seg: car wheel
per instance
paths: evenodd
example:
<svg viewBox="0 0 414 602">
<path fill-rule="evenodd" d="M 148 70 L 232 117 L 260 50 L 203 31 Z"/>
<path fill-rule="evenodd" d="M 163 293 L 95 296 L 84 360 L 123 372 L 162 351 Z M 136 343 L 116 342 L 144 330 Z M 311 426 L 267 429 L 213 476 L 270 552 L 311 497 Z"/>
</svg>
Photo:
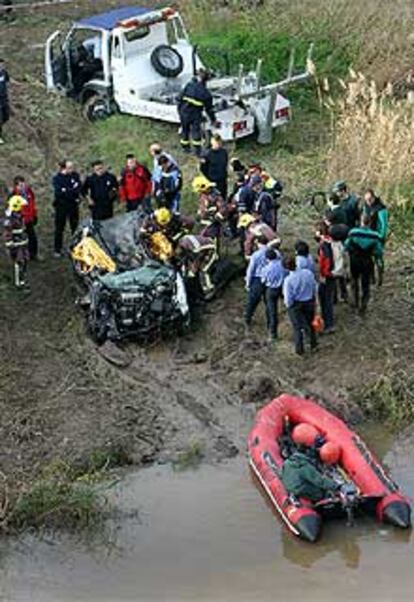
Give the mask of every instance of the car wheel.
<svg viewBox="0 0 414 602">
<path fill-rule="evenodd" d="M 102 97 L 97 95 L 93 95 L 87 99 L 83 106 L 83 115 L 88 121 L 93 122 L 101 120 L 106 119 L 111 115 L 110 110 L 107 101 Z"/>
<path fill-rule="evenodd" d="M 166 45 L 158 45 L 153 51 L 151 55 L 151 63 L 156 72 L 162 76 L 170 78 L 177 77 L 182 71 L 184 67 L 184 62 L 182 56 L 173 47 Z"/>
</svg>

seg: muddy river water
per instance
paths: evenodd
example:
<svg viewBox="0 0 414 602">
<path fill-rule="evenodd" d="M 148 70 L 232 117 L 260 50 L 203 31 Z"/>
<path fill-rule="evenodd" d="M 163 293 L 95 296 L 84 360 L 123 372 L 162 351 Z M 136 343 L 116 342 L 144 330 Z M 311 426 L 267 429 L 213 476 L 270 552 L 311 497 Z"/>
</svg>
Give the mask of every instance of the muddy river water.
<svg viewBox="0 0 414 602">
<path fill-rule="evenodd" d="M 327 525 L 320 542 L 315 545 L 299 542 L 287 534 L 253 483 L 244 456 L 217 466 L 204 465 L 196 470 L 175 472 L 167 466 L 153 467 L 125 477 L 116 494 L 120 514 L 108 522 L 108 541 L 87 543 L 70 537 L 55 539 L 47 536 L 41 541 L 29 534 L 20 540 L 0 544 L 0 602 L 41 602 L 202 601 L 226 602 L 241 601 L 389 601 L 414 600 L 414 538 L 410 531 L 401 531 L 375 523 L 374 519 L 360 518 L 352 529 L 339 522 Z M 396 479 L 409 495 L 414 494 L 414 436 L 406 435 L 394 441 L 379 428 L 365 431 L 366 440 L 383 457 Z"/>
</svg>

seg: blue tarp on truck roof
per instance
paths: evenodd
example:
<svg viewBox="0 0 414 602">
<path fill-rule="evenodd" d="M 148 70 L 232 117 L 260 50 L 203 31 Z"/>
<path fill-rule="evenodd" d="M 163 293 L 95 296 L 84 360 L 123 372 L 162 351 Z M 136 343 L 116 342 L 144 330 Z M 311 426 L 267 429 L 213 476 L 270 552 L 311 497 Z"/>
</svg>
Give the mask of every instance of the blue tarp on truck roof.
<svg viewBox="0 0 414 602">
<path fill-rule="evenodd" d="M 100 29 L 111 30 L 116 27 L 119 22 L 123 20 L 141 16 L 151 12 L 155 9 L 143 7 L 124 7 L 116 9 L 107 12 L 84 18 L 76 24 L 85 27 L 98 28 Z"/>
</svg>

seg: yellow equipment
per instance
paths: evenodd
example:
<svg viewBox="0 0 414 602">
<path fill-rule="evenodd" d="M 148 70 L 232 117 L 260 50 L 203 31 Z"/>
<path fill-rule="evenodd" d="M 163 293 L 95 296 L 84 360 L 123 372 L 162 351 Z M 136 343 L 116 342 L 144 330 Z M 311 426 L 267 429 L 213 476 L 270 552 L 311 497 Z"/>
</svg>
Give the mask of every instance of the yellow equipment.
<svg viewBox="0 0 414 602">
<path fill-rule="evenodd" d="M 81 272 L 87 274 L 96 269 L 112 273 L 116 271 L 116 264 L 101 248 L 95 240 L 89 236 L 85 236 L 73 249 L 71 253 L 73 260 L 77 261 Z"/>
<path fill-rule="evenodd" d="M 154 212 L 155 221 L 162 227 L 164 227 L 170 223 L 172 216 L 171 212 L 166 208 L 165 207 L 161 207 Z"/>
<path fill-rule="evenodd" d="M 215 186 L 215 183 L 210 181 L 203 175 L 198 175 L 193 179 L 192 186 L 194 192 L 198 194 L 208 191 L 210 189 Z"/>
<path fill-rule="evenodd" d="M 161 232 L 155 232 L 150 236 L 149 243 L 150 251 L 153 256 L 163 262 L 169 261 L 174 255 L 174 250 L 172 245 L 168 238 Z"/>
<path fill-rule="evenodd" d="M 11 212 L 16 213 L 20 212 L 22 210 L 23 206 L 28 205 L 26 201 L 22 196 L 18 195 L 14 195 L 12 196 L 11 196 L 8 202 L 8 208 Z"/>
<path fill-rule="evenodd" d="M 252 215 L 248 213 L 243 213 L 239 218 L 237 226 L 239 228 L 247 228 L 249 225 L 255 221 L 255 219 Z"/>
</svg>

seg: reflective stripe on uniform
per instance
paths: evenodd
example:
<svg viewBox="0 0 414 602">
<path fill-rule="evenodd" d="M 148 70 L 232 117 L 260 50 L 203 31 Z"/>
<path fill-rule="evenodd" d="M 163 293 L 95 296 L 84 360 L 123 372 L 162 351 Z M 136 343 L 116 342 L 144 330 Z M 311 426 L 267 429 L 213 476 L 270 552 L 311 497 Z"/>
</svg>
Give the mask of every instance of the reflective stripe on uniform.
<svg viewBox="0 0 414 602">
<path fill-rule="evenodd" d="M 190 145 L 190 141 L 186 139 L 181 139 L 180 141 L 181 145 L 188 146 L 186 145 Z"/>
<path fill-rule="evenodd" d="M 187 102 L 187 103 L 197 107 L 203 107 L 204 105 L 204 103 L 194 98 L 185 96 L 184 98 L 183 96 L 183 101 Z"/>
<path fill-rule="evenodd" d="M 195 248 L 193 249 L 198 251 L 200 249 L 201 245 L 196 236 L 194 235 L 188 235 L 188 240 L 190 240 L 194 247 Z"/>
<path fill-rule="evenodd" d="M 10 242 L 6 242 L 5 245 L 6 247 L 10 247 L 15 248 L 13 247 L 27 246 L 28 242 L 26 241 L 17 242 L 13 241 L 8 241 Z"/>
<path fill-rule="evenodd" d="M 193 147 L 194 146 L 200 146 L 202 145 L 202 141 L 200 140 L 192 140 Z"/>
</svg>

